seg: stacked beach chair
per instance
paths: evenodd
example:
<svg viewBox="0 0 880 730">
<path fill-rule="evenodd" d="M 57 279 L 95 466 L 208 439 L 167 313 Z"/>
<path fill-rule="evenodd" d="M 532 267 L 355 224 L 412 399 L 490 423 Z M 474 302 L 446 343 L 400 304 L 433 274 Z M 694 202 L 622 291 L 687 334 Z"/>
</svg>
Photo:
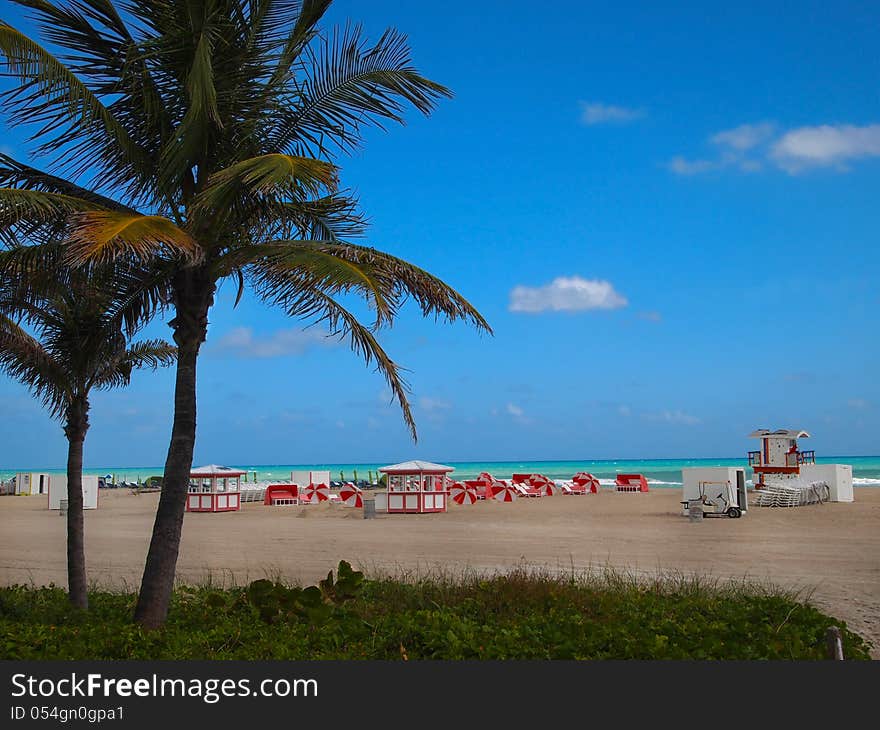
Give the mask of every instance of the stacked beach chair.
<svg viewBox="0 0 880 730">
<path fill-rule="evenodd" d="M 792 480 L 788 483 L 778 482 L 768 482 L 762 490 L 756 490 L 755 504 L 759 506 L 780 507 L 794 507 L 830 501 L 830 490 L 828 484 L 824 482 L 815 482 L 804 484 Z"/>
</svg>

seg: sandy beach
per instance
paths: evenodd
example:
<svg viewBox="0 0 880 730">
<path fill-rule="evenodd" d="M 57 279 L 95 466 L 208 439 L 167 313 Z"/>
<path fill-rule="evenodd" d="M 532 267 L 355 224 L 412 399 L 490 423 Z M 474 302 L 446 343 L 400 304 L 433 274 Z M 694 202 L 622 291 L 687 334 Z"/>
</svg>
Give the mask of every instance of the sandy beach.
<svg viewBox="0 0 880 730">
<path fill-rule="evenodd" d="M 874 644 L 873 656 L 880 659 L 880 488 L 856 488 L 854 504 L 833 503 L 795 508 L 752 508 L 742 520 L 708 519 L 693 524 L 680 513 L 680 489 L 655 490 L 647 494 L 624 494 L 605 490 L 597 495 L 523 499 L 514 503 L 480 502 L 472 506 L 452 505 L 448 513 L 435 515 L 380 515 L 374 520 L 362 520 L 362 512 L 337 504 L 279 507 L 245 504 L 239 513 L 186 515 L 178 571 L 180 582 L 244 582 L 268 576 L 304 582 L 316 581 L 342 558 L 369 572 L 496 571 L 521 565 L 567 571 L 611 566 L 641 573 L 662 571 L 697 572 L 721 578 L 746 578 L 810 592 L 813 604 L 842 619 Z M 90 581 L 101 586 L 137 589 L 149 540 L 158 494 L 135 495 L 126 490 L 101 490 L 99 510 L 86 512 L 87 559 Z M 47 509 L 45 497 L 1 497 L 0 502 L 0 584 L 66 584 L 65 520 Z"/>
</svg>

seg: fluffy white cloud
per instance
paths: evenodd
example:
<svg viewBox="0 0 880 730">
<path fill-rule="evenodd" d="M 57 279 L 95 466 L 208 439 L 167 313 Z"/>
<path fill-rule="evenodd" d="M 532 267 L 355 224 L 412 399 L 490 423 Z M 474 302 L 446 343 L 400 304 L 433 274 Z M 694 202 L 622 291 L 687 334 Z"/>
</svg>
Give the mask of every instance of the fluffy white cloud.
<svg viewBox="0 0 880 730">
<path fill-rule="evenodd" d="M 715 170 L 735 168 L 742 172 L 755 172 L 764 168 L 767 162 L 793 174 L 815 167 L 834 167 L 844 171 L 847 163 L 858 159 L 880 156 L 880 124 L 863 126 L 845 125 L 826 125 L 798 128 L 779 134 L 772 123 L 763 122 L 755 124 L 746 124 L 714 134 L 708 140 L 718 148 L 718 157 L 707 159 L 688 159 L 680 155 L 672 158 L 667 164 L 669 170 L 678 175 L 695 175 Z"/>
<path fill-rule="evenodd" d="M 513 403 L 508 403 L 506 407 L 507 413 L 515 417 L 520 418 L 524 416 L 524 410 L 520 407 Z"/>
<path fill-rule="evenodd" d="M 774 125 L 768 122 L 756 124 L 744 124 L 734 128 L 716 133 L 710 139 L 712 143 L 742 151 L 748 150 L 767 141 L 774 133 Z"/>
<path fill-rule="evenodd" d="M 511 289 L 509 310 L 513 312 L 538 313 L 548 311 L 583 311 L 599 309 L 611 310 L 627 306 L 628 300 L 616 291 L 611 283 L 605 280 L 594 279 L 590 280 L 577 276 L 556 278 L 549 284 L 538 287 L 519 285 Z"/>
<path fill-rule="evenodd" d="M 859 398 L 853 398 L 848 401 L 848 407 L 858 410 L 863 410 L 868 408 L 869 404 L 865 399 Z"/>
<path fill-rule="evenodd" d="M 880 156 L 880 123 L 861 127 L 850 125 L 826 125 L 798 128 L 785 133 L 772 147 L 771 156 L 782 168 L 790 172 L 797 172 L 807 167 L 820 166 L 840 166 L 849 161 L 865 157 Z"/>
<path fill-rule="evenodd" d="M 268 358 L 300 354 L 313 346 L 336 346 L 338 341 L 329 337 L 326 332 L 316 329 L 292 329 L 278 330 L 266 337 L 256 337 L 250 327 L 239 327 L 231 330 L 217 340 L 216 349 L 239 357 L 250 358 Z"/>
<path fill-rule="evenodd" d="M 599 102 L 585 102 L 581 101 L 581 121 L 585 124 L 589 125 L 604 124 L 618 124 L 630 122 L 645 115 L 642 110 L 607 104 Z"/>
</svg>

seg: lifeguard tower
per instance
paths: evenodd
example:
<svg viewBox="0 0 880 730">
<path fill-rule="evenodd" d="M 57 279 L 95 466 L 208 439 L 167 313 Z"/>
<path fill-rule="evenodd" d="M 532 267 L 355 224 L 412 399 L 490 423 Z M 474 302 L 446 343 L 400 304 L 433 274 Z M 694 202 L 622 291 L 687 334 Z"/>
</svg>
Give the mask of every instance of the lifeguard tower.
<svg viewBox="0 0 880 730">
<path fill-rule="evenodd" d="M 186 512 L 220 512 L 239 511 L 241 503 L 241 493 L 240 478 L 247 472 L 229 467 L 213 464 L 192 469 L 186 504 Z"/>
<path fill-rule="evenodd" d="M 419 461 L 410 461 L 380 468 L 379 471 L 387 475 L 387 491 L 375 493 L 375 510 L 391 513 L 429 513 L 446 512 L 448 504 L 447 475 L 455 468 L 429 462 Z"/>
<path fill-rule="evenodd" d="M 764 487 L 767 477 L 799 476 L 804 465 L 815 465 L 815 454 L 814 450 L 800 451 L 797 440 L 801 438 L 809 438 L 810 434 L 804 430 L 782 429 L 771 431 L 767 429 L 759 429 L 749 434 L 749 438 L 758 438 L 761 442 L 761 449 L 748 452 L 748 462 L 755 474 L 754 485 L 757 490 Z"/>
</svg>

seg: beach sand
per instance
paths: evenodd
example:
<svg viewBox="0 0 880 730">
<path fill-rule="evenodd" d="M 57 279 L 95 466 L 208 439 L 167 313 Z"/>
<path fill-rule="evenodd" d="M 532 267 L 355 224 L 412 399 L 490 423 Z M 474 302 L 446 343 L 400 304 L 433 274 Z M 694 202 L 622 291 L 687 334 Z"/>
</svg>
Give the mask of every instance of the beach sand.
<svg viewBox="0 0 880 730">
<path fill-rule="evenodd" d="M 493 572 L 518 566 L 567 571 L 611 566 L 643 574 L 662 571 L 766 582 L 807 592 L 815 605 L 839 618 L 874 644 L 873 656 L 880 659 L 880 488 L 856 488 L 854 504 L 833 503 L 795 508 L 752 508 L 742 519 L 714 518 L 692 523 L 681 514 L 679 489 L 659 489 L 646 494 L 626 494 L 605 490 L 597 495 L 521 499 L 511 504 L 480 502 L 472 506 L 451 505 L 449 513 L 433 515 L 379 515 L 373 520 L 362 520 L 362 512 L 337 504 L 279 507 L 245 504 L 239 513 L 186 515 L 178 571 L 181 583 L 242 583 L 266 577 L 309 583 L 321 578 L 343 558 L 367 572 L 401 574 L 472 571 Z M 101 490 L 99 509 L 85 512 L 87 561 L 90 580 L 101 587 L 138 588 L 159 494 L 134 495 L 127 490 Z M 47 509 L 45 497 L 0 497 L 0 584 L 66 584 L 65 520 Z"/>
</svg>

